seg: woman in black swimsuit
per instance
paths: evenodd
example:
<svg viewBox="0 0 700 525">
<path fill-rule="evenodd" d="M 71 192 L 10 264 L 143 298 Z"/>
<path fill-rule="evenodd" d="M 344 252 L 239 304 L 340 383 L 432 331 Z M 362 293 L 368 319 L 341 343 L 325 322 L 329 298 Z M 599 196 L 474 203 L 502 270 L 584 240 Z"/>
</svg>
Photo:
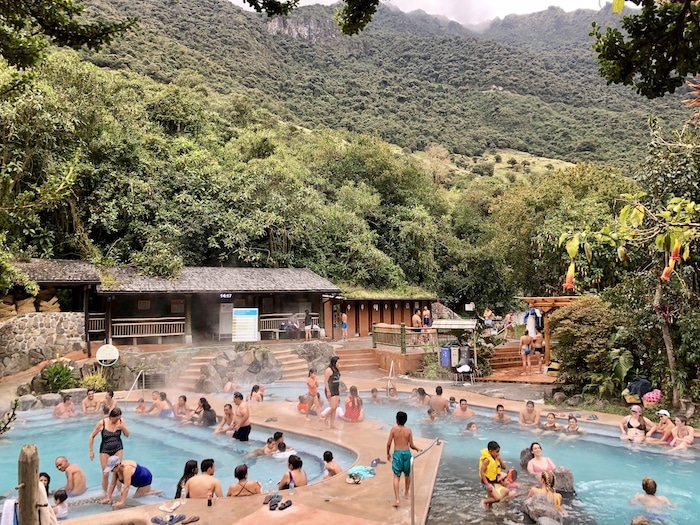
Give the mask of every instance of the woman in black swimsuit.
<svg viewBox="0 0 700 525">
<path fill-rule="evenodd" d="M 120 408 L 116 407 L 111 410 L 108 417 L 98 422 L 89 437 L 89 454 L 91 462 L 94 458 L 94 438 L 101 433 L 100 456 L 100 461 L 102 473 L 102 487 L 106 493 L 109 479 L 109 473 L 103 472 L 107 465 L 107 461 L 110 456 L 115 455 L 122 459 L 123 457 L 123 444 L 120 436 L 129 437 L 129 431 L 125 423 L 122 418 L 122 413 Z"/>
<path fill-rule="evenodd" d="M 330 429 L 336 429 L 334 425 L 336 416 L 336 410 L 339 406 L 340 384 L 340 373 L 337 364 L 339 357 L 337 356 L 333 356 L 330 361 L 329 367 L 326 370 L 324 375 L 325 389 L 325 394 L 329 402 L 331 410 L 330 411 L 328 420 Z"/>
<path fill-rule="evenodd" d="M 245 463 L 237 466 L 234 473 L 236 478 L 239 480 L 238 483 L 230 486 L 227 493 L 227 497 L 231 497 L 248 496 L 262 493 L 262 486 L 260 482 L 248 480 L 248 467 Z"/>
</svg>

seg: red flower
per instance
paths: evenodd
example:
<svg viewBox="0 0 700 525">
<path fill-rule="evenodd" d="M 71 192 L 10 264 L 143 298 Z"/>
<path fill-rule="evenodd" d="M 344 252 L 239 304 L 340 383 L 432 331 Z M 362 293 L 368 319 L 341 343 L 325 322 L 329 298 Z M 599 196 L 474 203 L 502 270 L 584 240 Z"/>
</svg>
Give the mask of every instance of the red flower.
<svg viewBox="0 0 700 525">
<path fill-rule="evenodd" d="M 565 281 L 562 288 L 570 290 L 574 289 L 574 283 L 575 263 L 571 262 L 567 272 Z"/>
<path fill-rule="evenodd" d="M 681 244 L 680 240 L 677 240 L 674 245 L 673 249 L 672 250 L 670 260 L 680 262 L 680 252 Z"/>
<path fill-rule="evenodd" d="M 661 279 L 665 281 L 670 281 L 670 278 L 673 271 L 673 266 L 668 266 L 664 268 L 664 269 L 661 276 Z"/>
</svg>

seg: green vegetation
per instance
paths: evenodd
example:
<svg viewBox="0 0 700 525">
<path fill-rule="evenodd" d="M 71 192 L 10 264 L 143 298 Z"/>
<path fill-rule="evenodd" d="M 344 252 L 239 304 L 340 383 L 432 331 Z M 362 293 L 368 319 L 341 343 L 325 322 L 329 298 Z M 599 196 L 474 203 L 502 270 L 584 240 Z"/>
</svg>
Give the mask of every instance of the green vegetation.
<svg viewBox="0 0 700 525">
<path fill-rule="evenodd" d="M 72 370 L 65 364 L 59 361 L 57 361 L 45 367 L 41 373 L 41 380 L 48 392 L 58 392 L 64 389 L 69 389 L 74 387 L 76 383 Z"/>
<path fill-rule="evenodd" d="M 109 390 L 109 382 L 103 367 L 101 367 L 92 372 L 83 376 L 80 381 L 80 386 L 89 390 L 93 390 L 96 392 L 103 392 Z"/>
</svg>

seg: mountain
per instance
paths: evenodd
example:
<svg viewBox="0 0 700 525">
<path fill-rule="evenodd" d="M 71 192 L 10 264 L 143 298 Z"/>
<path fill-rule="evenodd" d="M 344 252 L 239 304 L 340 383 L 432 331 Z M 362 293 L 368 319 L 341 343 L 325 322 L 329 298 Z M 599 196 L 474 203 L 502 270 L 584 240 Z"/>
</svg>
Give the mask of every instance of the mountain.
<svg viewBox="0 0 700 525">
<path fill-rule="evenodd" d="M 644 153 L 648 137 L 646 121 L 653 113 L 668 125 L 676 128 L 686 117 L 678 95 L 651 102 L 637 97 L 627 88 L 606 85 L 599 75 L 587 35 L 591 20 L 602 15 L 593 11 L 578 11 L 568 14 L 555 8 L 526 17 L 508 17 L 495 23 L 481 36 L 458 24 L 420 12 L 407 14 L 381 5 L 367 31 L 353 37 L 341 36 L 333 19 L 333 9 L 317 5 L 299 9 L 287 18 L 272 18 L 245 11 L 221 0 L 90 0 L 87 5 L 94 11 L 113 16 L 138 15 L 141 21 L 138 29 L 101 52 L 84 55 L 102 67 L 131 69 L 166 83 L 189 85 L 196 82 L 223 93 L 239 93 L 282 117 L 311 128 L 331 128 L 373 134 L 410 150 L 422 150 L 432 143 L 440 143 L 454 153 L 473 156 L 494 148 L 508 148 L 574 162 L 591 161 L 633 165 Z"/>
</svg>

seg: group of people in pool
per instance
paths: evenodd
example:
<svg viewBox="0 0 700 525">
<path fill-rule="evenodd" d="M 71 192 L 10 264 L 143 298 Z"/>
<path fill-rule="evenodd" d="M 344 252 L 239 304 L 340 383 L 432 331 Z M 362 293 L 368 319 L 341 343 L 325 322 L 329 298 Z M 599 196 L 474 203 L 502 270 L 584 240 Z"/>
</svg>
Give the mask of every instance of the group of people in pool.
<svg viewBox="0 0 700 525">
<path fill-rule="evenodd" d="M 667 410 L 663 409 L 656 412 L 659 417 L 659 424 L 655 423 L 643 415 L 643 408 L 639 405 L 632 405 L 630 409 L 630 414 L 624 417 L 619 424 L 621 432 L 620 438 L 638 443 L 646 443 L 670 446 L 675 451 L 686 449 L 694 444 L 694 428 L 687 425 L 688 419 L 683 415 L 677 415 L 673 421 L 671 415 Z"/>
</svg>

